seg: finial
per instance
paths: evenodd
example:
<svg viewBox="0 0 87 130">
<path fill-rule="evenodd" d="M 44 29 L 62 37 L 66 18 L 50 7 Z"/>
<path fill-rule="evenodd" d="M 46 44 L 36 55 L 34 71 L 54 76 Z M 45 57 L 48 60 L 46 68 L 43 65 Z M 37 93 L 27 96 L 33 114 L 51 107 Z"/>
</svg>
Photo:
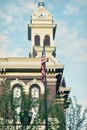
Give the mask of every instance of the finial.
<svg viewBox="0 0 87 130">
<path fill-rule="evenodd" d="M 39 6 L 46 6 L 44 4 L 44 0 L 39 0 L 38 5 Z"/>
</svg>

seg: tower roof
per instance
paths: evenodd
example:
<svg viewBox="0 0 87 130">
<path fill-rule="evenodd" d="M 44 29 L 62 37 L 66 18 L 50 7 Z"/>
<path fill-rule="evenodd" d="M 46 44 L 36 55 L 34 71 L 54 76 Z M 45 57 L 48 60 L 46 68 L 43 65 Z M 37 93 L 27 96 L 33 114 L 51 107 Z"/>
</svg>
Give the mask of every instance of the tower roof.
<svg viewBox="0 0 87 130">
<path fill-rule="evenodd" d="M 38 4 L 38 8 L 40 6 L 45 6 L 44 1 L 45 0 L 39 0 Z"/>
</svg>

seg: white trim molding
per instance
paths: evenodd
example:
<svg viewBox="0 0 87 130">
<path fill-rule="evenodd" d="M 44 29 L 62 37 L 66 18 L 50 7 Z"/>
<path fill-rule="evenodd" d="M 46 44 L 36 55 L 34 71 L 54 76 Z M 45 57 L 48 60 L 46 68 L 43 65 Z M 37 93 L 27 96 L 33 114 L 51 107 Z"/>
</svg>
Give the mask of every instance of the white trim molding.
<svg viewBox="0 0 87 130">
<path fill-rule="evenodd" d="M 12 88 L 15 84 L 19 84 L 23 86 L 24 92 L 26 88 L 26 84 L 21 80 L 19 80 L 18 78 L 15 80 L 11 81 L 11 90 Z"/>
<path fill-rule="evenodd" d="M 29 92 L 30 88 L 33 84 L 37 84 L 40 88 L 41 95 L 42 94 L 44 94 L 44 86 L 42 82 L 35 79 L 27 83 L 26 92 Z"/>
</svg>

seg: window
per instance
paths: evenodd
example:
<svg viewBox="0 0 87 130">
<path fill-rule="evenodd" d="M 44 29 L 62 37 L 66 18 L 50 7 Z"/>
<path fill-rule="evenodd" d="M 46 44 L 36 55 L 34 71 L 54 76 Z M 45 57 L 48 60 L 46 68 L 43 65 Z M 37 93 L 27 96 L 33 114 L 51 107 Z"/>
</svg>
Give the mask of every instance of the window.
<svg viewBox="0 0 87 130">
<path fill-rule="evenodd" d="M 19 98 L 21 95 L 21 89 L 19 87 L 15 87 L 13 90 L 14 99 L 15 98 Z"/>
<path fill-rule="evenodd" d="M 41 36 L 37 35 L 35 37 L 35 46 L 40 46 L 40 37 Z"/>
<path fill-rule="evenodd" d="M 45 35 L 45 46 L 50 46 L 50 36 L 49 35 Z"/>
<path fill-rule="evenodd" d="M 22 103 L 21 95 L 22 91 L 21 93 L 21 86 L 20 88 L 19 84 L 17 84 L 13 86 L 13 100 L 14 110 L 15 110 L 17 115 L 16 116 L 17 118 L 21 110 L 21 101 Z"/>
<path fill-rule="evenodd" d="M 38 113 L 39 106 L 38 102 L 37 102 L 40 96 L 40 89 L 38 85 L 37 84 L 33 84 L 31 87 L 31 89 L 30 90 L 32 91 L 30 91 L 33 99 L 33 105 L 32 109 L 33 117 L 32 116 L 33 120 L 34 120 L 34 119 Z"/>
<path fill-rule="evenodd" d="M 31 86 L 31 94 L 33 98 L 39 99 L 40 89 L 39 91 L 39 86 L 36 84 L 35 84 Z"/>
</svg>

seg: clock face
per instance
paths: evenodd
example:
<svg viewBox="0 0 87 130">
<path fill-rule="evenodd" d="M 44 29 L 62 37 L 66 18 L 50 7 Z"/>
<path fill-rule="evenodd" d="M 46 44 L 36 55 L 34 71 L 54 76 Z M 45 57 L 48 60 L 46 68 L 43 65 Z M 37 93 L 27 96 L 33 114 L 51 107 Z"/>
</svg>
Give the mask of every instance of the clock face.
<svg viewBox="0 0 87 130">
<path fill-rule="evenodd" d="M 15 97 L 18 98 L 21 96 L 21 89 L 19 87 L 15 87 L 14 90 L 14 99 Z"/>
<path fill-rule="evenodd" d="M 39 18 L 44 18 L 45 14 L 44 16 L 44 12 L 40 13 L 39 13 L 38 17 L 39 15 Z"/>
</svg>

